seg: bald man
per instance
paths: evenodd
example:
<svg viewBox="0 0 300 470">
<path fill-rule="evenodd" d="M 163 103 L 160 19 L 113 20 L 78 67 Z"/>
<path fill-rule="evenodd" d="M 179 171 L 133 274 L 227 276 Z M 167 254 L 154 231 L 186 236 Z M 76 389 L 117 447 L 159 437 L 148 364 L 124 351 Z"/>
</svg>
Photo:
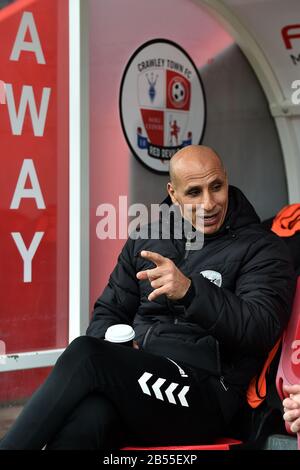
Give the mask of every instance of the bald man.
<svg viewBox="0 0 300 470">
<path fill-rule="evenodd" d="M 251 204 L 237 188 L 229 186 L 225 169 L 218 155 L 210 148 L 193 145 L 180 150 L 171 160 L 167 204 L 180 210 L 182 221 L 189 224 L 191 237 L 175 237 L 171 229 L 169 238 L 146 238 L 130 237 L 124 247 L 106 288 L 95 304 L 92 320 L 85 336 L 77 338 L 66 348 L 46 381 L 34 395 L 0 445 L 2 449 L 40 449 L 46 444 L 49 449 L 87 449 L 110 450 L 127 444 L 158 445 L 200 444 L 228 434 L 233 419 L 244 405 L 249 382 L 260 370 L 268 354 L 281 334 L 288 320 L 294 288 L 294 274 L 285 248 L 278 237 L 264 230 Z M 136 347 L 132 348 L 103 341 L 107 327 L 119 323 L 133 325 L 136 335 Z M 204 239 L 200 249 L 192 249 L 200 229 Z"/>
<path fill-rule="evenodd" d="M 212 149 L 202 146 L 192 145 L 182 149 L 176 153 L 170 162 L 170 181 L 167 186 L 168 192 L 174 204 L 178 204 L 183 212 L 185 205 L 189 205 L 202 204 L 204 212 L 204 222 L 203 232 L 207 235 L 217 232 L 224 222 L 228 206 L 228 185 L 226 173 L 222 163 L 218 155 Z M 192 222 L 195 223 L 197 219 L 193 211 Z"/>
</svg>

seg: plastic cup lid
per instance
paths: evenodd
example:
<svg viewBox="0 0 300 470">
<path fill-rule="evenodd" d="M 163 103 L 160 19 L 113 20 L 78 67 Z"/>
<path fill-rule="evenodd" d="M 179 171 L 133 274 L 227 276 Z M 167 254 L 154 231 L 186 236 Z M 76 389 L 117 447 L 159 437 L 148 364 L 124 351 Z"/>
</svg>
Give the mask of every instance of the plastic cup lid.
<svg viewBox="0 0 300 470">
<path fill-rule="evenodd" d="M 111 342 L 119 343 L 126 342 L 131 340 L 135 338 L 135 333 L 133 329 L 130 325 L 124 324 L 116 324 L 118 325 L 113 325 L 108 328 L 105 334 L 105 339 Z"/>
</svg>

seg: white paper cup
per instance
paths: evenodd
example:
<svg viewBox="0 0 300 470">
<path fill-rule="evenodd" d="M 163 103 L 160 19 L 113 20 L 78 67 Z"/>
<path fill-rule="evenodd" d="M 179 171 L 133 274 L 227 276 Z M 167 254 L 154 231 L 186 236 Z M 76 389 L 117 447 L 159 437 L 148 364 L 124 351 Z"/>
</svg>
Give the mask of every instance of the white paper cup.
<svg viewBox="0 0 300 470">
<path fill-rule="evenodd" d="M 132 346 L 133 344 L 133 340 L 135 336 L 135 333 L 133 329 L 130 325 L 124 324 L 116 324 L 118 325 L 113 325 L 108 328 L 105 334 L 105 340 L 109 341 L 109 342 L 121 344 L 127 346 Z"/>
</svg>

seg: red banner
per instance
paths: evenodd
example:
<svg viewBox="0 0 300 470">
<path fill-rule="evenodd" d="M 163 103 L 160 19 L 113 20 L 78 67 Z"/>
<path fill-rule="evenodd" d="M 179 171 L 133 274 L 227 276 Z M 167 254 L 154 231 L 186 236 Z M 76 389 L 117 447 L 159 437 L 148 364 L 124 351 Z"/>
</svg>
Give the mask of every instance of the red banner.
<svg viewBox="0 0 300 470">
<path fill-rule="evenodd" d="M 7 353 L 62 347 L 67 344 L 68 336 L 68 0 L 45 0 L 27 1 L 21 0 L 0 11 L 0 34 L 1 38 L 0 59 L 1 80 L 5 85 L 5 103 L 1 99 L 0 110 L 1 167 L 0 178 L 0 296 L 1 300 L 0 321 L 0 340 L 5 343 Z"/>
</svg>

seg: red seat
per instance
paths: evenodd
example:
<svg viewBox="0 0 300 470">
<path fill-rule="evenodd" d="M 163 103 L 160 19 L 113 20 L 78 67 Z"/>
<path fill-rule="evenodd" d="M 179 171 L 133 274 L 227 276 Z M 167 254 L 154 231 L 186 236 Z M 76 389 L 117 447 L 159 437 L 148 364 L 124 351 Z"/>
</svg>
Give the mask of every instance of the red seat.
<svg viewBox="0 0 300 470">
<path fill-rule="evenodd" d="M 291 316 L 287 328 L 283 337 L 282 349 L 276 379 L 276 385 L 278 393 L 281 399 L 284 399 L 283 384 L 293 384 L 300 383 L 300 277 L 299 275 L 297 282 L 296 292 Z M 300 450 L 300 433 L 298 433 L 298 450 Z M 287 432 L 291 433 L 288 423 L 286 423 L 286 428 Z"/>
<path fill-rule="evenodd" d="M 148 450 L 146 451 L 157 450 L 161 451 L 170 450 L 182 450 L 180 451 L 189 450 L 230 450 L 230 446 L 241 444 L 243 442 L 235 439 L 227 438 L 220 438 L 215 440 L 213 444 L 194 445 L 180 446 L 170 446 L 148 447 L 125 447 L 120 450 L 129 450 L 133 451 L 142 450 Z"/>
</svg>

